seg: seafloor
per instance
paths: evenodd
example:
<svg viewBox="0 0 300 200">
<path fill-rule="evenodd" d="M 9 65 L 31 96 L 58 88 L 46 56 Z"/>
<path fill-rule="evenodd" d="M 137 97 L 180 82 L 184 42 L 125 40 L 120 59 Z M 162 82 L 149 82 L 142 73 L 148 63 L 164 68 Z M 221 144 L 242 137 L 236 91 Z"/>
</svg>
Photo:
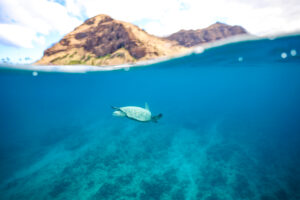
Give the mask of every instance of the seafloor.
<svg viewBox="0 0 300 200">
<path fill-rule="evenodd" d="M 248 132 L 241 132 L 227 131 L 224 123 L 220 122 L 202 129 L 192 122 L 180 127 L 169 126 L 163 123 L 159 124 L 146 124 L 117 118 L 114 122 L 106 123 L 100 122 L 92 123 L 84 127 L 79 125 L 66 127 L 62 130 L 52 130 L 45 140 L 43 148 L 39 147 L 29 155 L 21 155 L 19 163 L 26 163 L 26 159 L 32 159 L 33 154 L 37 157 L 38 161 L 24 169 L 8 182 L 2 183 L 0 193 L 1 199 L 154 199 L 202 199 L 209 200 L 232 199 L 253 199 L 268 200 L 275 199 L 279 200 L 299 198 L 299 167 L 291 168 L 293 160 L 289 160 L 285 155 L 274 155 L 270 150 L 280 142 L 273 138 L 272 145 L 264 135 L 256 137 L 256 141 L 249 141 Z"/>
</svg>

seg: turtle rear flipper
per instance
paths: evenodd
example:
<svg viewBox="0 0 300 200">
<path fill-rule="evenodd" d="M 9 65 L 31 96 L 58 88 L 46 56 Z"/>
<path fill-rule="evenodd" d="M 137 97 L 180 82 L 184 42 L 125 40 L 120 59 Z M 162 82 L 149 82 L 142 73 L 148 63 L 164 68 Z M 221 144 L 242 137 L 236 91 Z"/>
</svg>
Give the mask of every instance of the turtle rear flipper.
<svg viewBox="0 0 300 200">
<path fill-rule="evenodd" d="M 151 120 L 156 123 L 158 122 L 158 118 L 159 120 L 163 115 L 161 113 L 157 115 L 152 117 Z"/>
</svg>

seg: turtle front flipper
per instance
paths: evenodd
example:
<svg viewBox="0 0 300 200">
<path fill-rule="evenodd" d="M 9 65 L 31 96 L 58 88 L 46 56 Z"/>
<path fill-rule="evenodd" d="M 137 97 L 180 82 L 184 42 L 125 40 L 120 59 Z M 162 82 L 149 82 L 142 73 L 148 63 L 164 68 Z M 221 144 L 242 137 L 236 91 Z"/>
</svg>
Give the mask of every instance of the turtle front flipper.
<svg viewBox="0 0 300 200">
<path fill-rule="evenodd" d="M 149 106 L 147 102 L 145 102 L 145 109 L 149 111 L 150 111 Z"/>
<path fill-rule="evenodd" d="M 116 110 L 120 110 L 120 108 L 113 106 L 111 106 L 111 108 Z"/>
</svg>

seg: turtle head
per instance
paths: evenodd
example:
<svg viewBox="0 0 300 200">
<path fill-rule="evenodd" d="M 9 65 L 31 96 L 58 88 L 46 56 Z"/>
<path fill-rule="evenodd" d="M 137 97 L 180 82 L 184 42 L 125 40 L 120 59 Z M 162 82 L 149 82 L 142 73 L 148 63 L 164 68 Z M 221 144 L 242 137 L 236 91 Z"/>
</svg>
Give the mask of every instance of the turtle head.
<svg viewBox="0 0 300 200">
<path fill-rule="evenodd" d="M 122 117 L 126 116 L 125 115 L 125 113 L 121 111 L 117 110 L 113 112 L 113 116 Z"/>
<path fill-rule="evenodd" d="M 163 115 L 161 113 L 155 116 L 152 116 L 151 120 L 156 123 L 157 123 L 158 119 L 160 119 Z"/>
</svg>

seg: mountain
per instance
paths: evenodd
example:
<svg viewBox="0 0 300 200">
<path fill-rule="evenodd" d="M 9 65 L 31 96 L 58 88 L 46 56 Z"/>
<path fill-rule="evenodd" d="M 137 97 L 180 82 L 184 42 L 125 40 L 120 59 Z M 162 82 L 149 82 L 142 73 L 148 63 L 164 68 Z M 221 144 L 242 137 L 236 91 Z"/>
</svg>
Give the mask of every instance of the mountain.
<svg viewBox="0 0 300 200">
<path fill-rule="evenodd" d="M 116 20 L 106 15 L 99 15 L 85 21 L 84 23 L 65 36 L 57 43 L 45 51 L 43 56 L 36 64 L 44 65 L 53 64 L 61 65 L 72 64 L 105 65 L 115 65 L 145 60 L 167 56 L 174 56 L 188 51 L 188 48 L 178 45 L 176 41 L 172 41 L 154 36 L 147 33 L 138 27 L 132 24 Z"/>
<path fill-rule="evenodd" d="M 164 38 L 157 37 L 149 34 L 135 25 L 114 19 L 106 15 L 99 15 L 85 21 L 84 23 L 76 28 L 51 47 L 44 51 L 44 56 L 35 64 L 44 65 L 50 65 L 48 64 L 61 65 L 83 64 L 92 65 L 117 65 L 127 63 L 134 63 L 138 61 L 142 61 L 161 57 L 174 56 L 190 51 L 191 47 L 204 43 L 210 42 L 235 35 L 247 33 L 245 29 L 239 26 L 231 26 L 218 22 L 204 29 L 192 30 L 182 30 Z"/>
<path fill-rule="evenodd" d="M 247 34 L 247 32 L 243 27 L 239 26 L 232 26 L 222 23 L 218 22 L 208 27 L 203 29 L 193 30 L 181 30 L 166 37 L 166 39 L 176 41 L 181 45 L 187 47 L 191 47 L 199 45 L 203 43 L 213 42 L 214 41 L 228 37 L 236 35 L 245 34 Z"/>
</svg>

